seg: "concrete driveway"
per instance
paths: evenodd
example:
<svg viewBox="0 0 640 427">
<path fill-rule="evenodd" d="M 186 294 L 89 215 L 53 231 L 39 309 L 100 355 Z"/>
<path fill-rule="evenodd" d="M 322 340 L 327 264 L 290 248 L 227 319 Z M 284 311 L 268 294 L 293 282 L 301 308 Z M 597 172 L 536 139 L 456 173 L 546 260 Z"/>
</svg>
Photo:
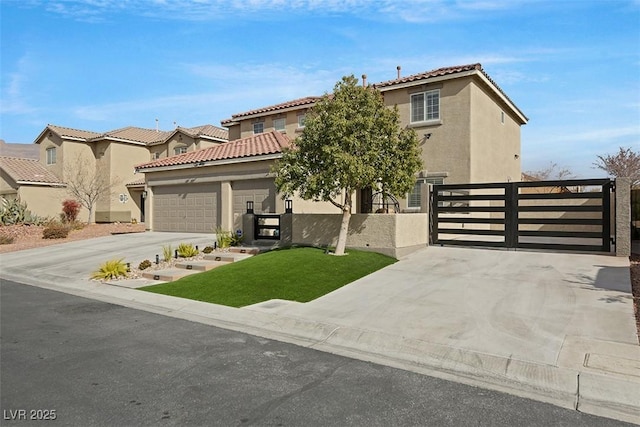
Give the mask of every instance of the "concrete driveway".
<svg viewBox="0 0 640 427">
<path fill-rule="evenodd" d="M 185 242 L 204 245 L 211 244 L 212 235 L 146 233 L 108 237 L 0 255 L 0 277 L 240 331 L 479 386 L 498 390 L 592 413 L 640 423 L 640 352 L 633 313 L 628 259 L 600 255 L 509 251 L 440 247 L 431 247 L 417 252 L 388 267 L 307 304 L 275 300 L 237 309 L 87 281 L 88 273 L 107 258 L 122 257 L 133 263 L 160 253 L 162 244 Z"/>
</svg>

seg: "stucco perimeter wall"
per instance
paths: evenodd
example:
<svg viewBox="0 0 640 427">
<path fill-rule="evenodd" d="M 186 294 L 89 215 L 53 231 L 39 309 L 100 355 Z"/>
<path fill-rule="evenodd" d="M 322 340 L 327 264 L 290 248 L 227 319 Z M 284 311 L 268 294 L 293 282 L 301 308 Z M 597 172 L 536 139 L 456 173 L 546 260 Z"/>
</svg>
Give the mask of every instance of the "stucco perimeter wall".
<svg viewBox="0 0 640 427">
<path fill-rule="evenodd" d="M 27 203 L 27 207 L 32 213 L 42 217 L 49 217 L 59 219 L 62 211 L 62 202 L 66 199 L 73 199 L 68 193 L 66 188 L 30 185 L 22 185 L 19 189 L 19 196 L 22 201 Z M 87 220 L 88 211 L 82 206 L 78 216 L 78 220 L 83 222 Z"/>
<path fill-rule="evenodd" d="M 414 251 L 427 246 L 428 242 L 428 214 L 355 214 L 351 216 L 347 243 L 347 247 L 356 249 L 373 251 L 397 258 L 402 257 Z M 336 246 L 342 218 L 342 214 L 292 214 L 291 219 L 291 243 L 295 245 L 330 246 Z"/>
</svg>

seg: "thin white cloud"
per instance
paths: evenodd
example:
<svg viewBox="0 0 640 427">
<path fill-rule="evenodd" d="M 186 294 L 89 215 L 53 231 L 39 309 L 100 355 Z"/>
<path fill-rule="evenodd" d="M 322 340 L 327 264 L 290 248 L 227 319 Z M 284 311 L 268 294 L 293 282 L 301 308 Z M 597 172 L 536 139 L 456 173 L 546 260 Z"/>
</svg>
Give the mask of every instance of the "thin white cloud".
<svg viewBox="0 0 640 427">
<path fill-rule="evenodd" d="M 25 89 L 29 80 L 29 73 L 32 66 L 32 61 L 29 54 L 24 54 L 17 62 L 15 71 L 7 73 L 5 83 L 2 88 L 2 102 L 0 108 L 1 114 L 26 114 L 34 112 L 38 109 L 29 104 L 27 95 Z"/>
<path fill-rule="evenodd" d="M 376 1 L 364 0 L 170 0 L 57 0 L 53 1 L 33 0 L 32 4 L 44 5 L 48 11 L 79 21 L 96 23 L 110 20 L 113 14 L 123 13 L 169 20 L 214 21 L 242 16 L 246 20 L 260 20 L 267 16 L 272 18 L 277 17 L 305 14 L 339 14 L 356 15 L 361 18 L 379 20 L 396 20 L 417 23 L 476 17 L 479 13 L 494 13 L 499 10 L 518 10 L 527 0 L 501 1 L 479 0 L 465 0 L 454 2 L 442 0 L 380 0 Z"/>
</svg>

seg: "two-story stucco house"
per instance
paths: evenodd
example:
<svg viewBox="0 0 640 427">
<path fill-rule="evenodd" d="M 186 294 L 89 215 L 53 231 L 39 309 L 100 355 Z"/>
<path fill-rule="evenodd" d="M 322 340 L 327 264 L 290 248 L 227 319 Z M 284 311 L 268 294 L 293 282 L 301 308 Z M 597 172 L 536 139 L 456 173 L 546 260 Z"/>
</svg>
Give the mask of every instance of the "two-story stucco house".
<svg viewBox="0 0 640 427">
<path fill-rule="evenodd" d="M 463 66 L 448 67 L 405 77 L 398 75 L 396 79 L 372 85 L 383 94 L 386 105 L 398 107 L 402 126 L 414 128 L 421 142 L 424 169 L 416 176 L 416 185 L 413 191 L 400 201 L 401 211 L 417 211 L 421 210 L 420 183 L 459 183 L 519 180 L 521 175 L 520 152 L 520 128 L 528 119 L 477 63 Z M 197 183 L 197 192 L 206 193 L 216 202 L 216 215 L 198 227 L 211 228 L 218 226 L 228 229 L 238 225 L 238 218 L 244 210 L 242 201 L 251 199 L 260 207 L 257 212 L 283 212 L 273 200 L 279 200 L 269 168 L 282 152 L 278 149 L 266 156 L 243 156 L 219 159 L 212 153 L 202 154 L 203 162 L 196 156 L 184 156 L 178 163 L 157 161 L 141 165 L 137 168 L 146 175 L 147 185 L 151 192 L 161 196 L 149 208 L 160 216 L 175 215 L 176 221 L 151 222 L 150 229 L 187 231 L 187 207 L 180 207 L 180 213 L 172 212 L 170 207 L 181 206 L 188 195 L 191 183 Z M 230 144 L 261 146 L 280 134 L 292 141 L 303 131 L 306 114 L 321 97 L 311 96 L 236 114 L 220 123 L 228 129 Z M 308 202 L 293 198 L 294 213 L 318 213 L 335 212 L 335 208 L 328 204 Z M 355 211 L 366 212 L 371 206 L 371 189 L 364 189 L 357 195 Z"/>
<path fill-rule="evenodd" d="M 417 133 L 421 143 L 424 169 L 416 178 L 417 182 L 442 183 L 472 183 L 511 181 L 521 180 L 520 142 L 520 127 L 529 120 L 493 80 L 489 77 L 479 63 L 461 66 L 447 67 L 404 77 L 398 75 L 396 79 L 372 85 L 382 93 L 386 106 L 397 106 L 402 126 L 413 128 Z M 230 140 L 277 129 L 294 139 L 304 126 L 305 113 L 317 102 L 318 97 L 308 97 L 236 114 L 221 123 L 229 129 Z M 401 201 L 401 210 L 420 209 L 420 190 L 417 184 L 414 191 Z M 358 206 L 366 206 L 362 199 L 371 193 L 365 190 L 359 196 Z"/>
<path fill-rule="evenodd" d="M 38 164 L 26 163 L 25 159 L 0 158 L 1 179 L 0 185 L 1 196 L 5 198 L 19 198 L 27 204 L 32 212 L 41 216 L 57 217 L 61 211 L 62 201 L 71 197 L 66 188 L 68 183 L 82 177 L 89 178 L 96 174 L 107 179 L 112 185 L 111 192 L 98 200 L 91 221 L 105 222 L 145 220 L 144 199 L 145 195 L 144 178 L 135 174 L 134 165 L 153 160 L 188 152 L 227 142 L 227 130 L 215 126 L 207 125 L 191 128 L 178 127 L 172 131 L 164 131 L 134 127 L 127 127 L 103 133 L 48 125 L 33 142 L 39 146 L 40 154 Z"/>
</svg>

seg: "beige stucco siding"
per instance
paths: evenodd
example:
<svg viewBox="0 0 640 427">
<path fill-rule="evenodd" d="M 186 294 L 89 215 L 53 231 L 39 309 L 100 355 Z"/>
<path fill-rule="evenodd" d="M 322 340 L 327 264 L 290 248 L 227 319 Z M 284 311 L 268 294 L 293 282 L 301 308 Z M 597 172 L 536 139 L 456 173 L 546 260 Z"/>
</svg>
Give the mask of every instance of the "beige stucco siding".
<svg viewBox="0 0 640 427">
<path fill-rule="evenodd" d="M 471 99 L 471 105 L 470 112 L 472 133 L 470 133 L 471 145 L 470 159 L 471 163 L 470 174 L 470 183 L 519 181 L 521 174 L 520 147 L 520 126 L 508 112 L 506 105 L 502 105 L 497 100 L 492 98 L 490 93 L 484 85 L 474 82 L 470 85 Z"/>
<path fill-rule="evenodd" d="M 301 110 L 276 113 L 256 118 L 243 120 L 239 124 L 229 128 L 229 140 L 232 140 L 247 137 L 255 134 L 253 124 L 259 122 L 263 122 L 263 132 L 269 132 L 275 129 L 274 125 L 274 121 L 278 119 L 285 119 L 285 129 L 284 133 L 292 139 L 294 139 L 301 133 L 302 129 L 298 127 L 298 116 L 307 114 L 307 109 L 301 109 Z"/>
<path fill-rule="evenodd" d="M 65 188 L 45 186 L 29 185 L 21 185 L 18 192 L 18 195 L 21 201 L 26 202 L 28 208 L 32 213 L 42 217 L 49 217 L 59 219 L 59 216 L 62 211 L 62 202 L 66 199 L 70 198 Z M 82 207 L 77 220 L 83 221 L 87 221 L 87 210 Z"/>
<path fill-rule="evenodd" d="M 101 213 L 100 217 L 115 220 L 127 221 L 134 218 L 139 221 L 140 215 L 139 200 L 135 200 L 132 194 L 125 184 L 142 178 L 141 174 L 135 174 L 133 165 L 148 161 L 149 152 L 146 147 L 135 145 L 110 141 L 110 142 L 99 142 L 97 146 L 97 171 L 108 174 L 110 181 L 116 183 L 108 194 L 99 200 L 96 206 L 96 211 Z M 123 196 L 124 203 L 120 198 L 121 193 Z"/>
<path fill-rule="evenodd" d="M 446 183 L 458 183 L 469 182 L 470 176 L 470 131 L 469 110 L 471 102 L 469 84 L 469 79 L 457 79 L 451 81 L 430 85 L 424 85 L 388 91 L 384 93 L 385 104 L 390 107 L 397 105 L 402 127 L 412 127 L 416 132 L 421 146 L 424 169 L 432 173 L 442 172 L 447 174 Z M 432 124 L 410 124 L 410 100 L 411 94 L 427 91 L 440 88 L 440 121 Z"/>
</svg>

